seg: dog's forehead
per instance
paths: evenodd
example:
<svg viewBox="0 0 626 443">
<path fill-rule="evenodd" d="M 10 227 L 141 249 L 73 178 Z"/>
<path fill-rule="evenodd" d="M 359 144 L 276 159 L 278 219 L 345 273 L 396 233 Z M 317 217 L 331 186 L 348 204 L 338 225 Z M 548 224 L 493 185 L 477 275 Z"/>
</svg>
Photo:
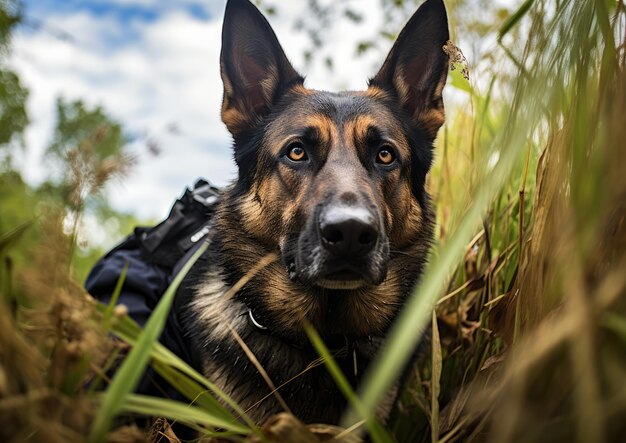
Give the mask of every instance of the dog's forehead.
<svg viewBox="0 0 626 443">
<path fill-rule="evenodd" d="M 361 115 L 374 112 L 381 107 L 371 98 L 363 92 L 357 91 L 329 92 L 325 91 L 308 90 L 308 94 L 302 95 L 296 103 L 296 108 L 301 108 L 306 111 L 312 112 L 324 115 L 338 122 L 349 120 Z"/>
<path fill-rule="evenodd" d="M 346 128 L 347 124 L 362 118 L 381 129 L 400 130 L 400 124 L 391 111 L 380 97 L 369 91 L 353 91 L 331 92 L 306 89 L 293 95 L 285 109 L 278 117 L 276 123 L 284 130 L 295 129 L 318 124 L 331 123 L 340 131 Z"/>
</svg>

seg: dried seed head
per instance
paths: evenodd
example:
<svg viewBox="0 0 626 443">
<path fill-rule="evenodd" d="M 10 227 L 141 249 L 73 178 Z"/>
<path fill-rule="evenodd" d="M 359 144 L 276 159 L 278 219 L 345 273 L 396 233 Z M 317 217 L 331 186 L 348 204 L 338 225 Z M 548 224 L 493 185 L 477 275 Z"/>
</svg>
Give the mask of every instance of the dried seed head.
<svg viewBox="0 0 626 443">
<path fill-rule="evenodd" d="M 463 77 L 467 80 L 469 80 L 469 71 L 467 59 L 465 57 L 460 48 L 457 47 L 452 41 L 448 40 L 442 48 L 444 52 L 449 56 L 449 62 L 450 70 L 456 70 L 456 64 L 461 65 L 461 73 Z"/>
</svg>

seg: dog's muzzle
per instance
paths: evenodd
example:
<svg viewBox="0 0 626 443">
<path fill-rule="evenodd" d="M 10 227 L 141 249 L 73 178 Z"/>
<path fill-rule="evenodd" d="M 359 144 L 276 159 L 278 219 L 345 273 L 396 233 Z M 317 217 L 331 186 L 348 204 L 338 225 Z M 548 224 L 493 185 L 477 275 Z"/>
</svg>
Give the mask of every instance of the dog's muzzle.
<svg viewBox="0 0 626 443">
<path fill-rule="evenodd" d="M 363 205 L 336 204 L 322 207 L 314 216 L 299 243 L 295 268 L 296 274 L 301 281 L 328 289 L 343 290 L 354 290 L 369 284 L 379 284 L 385 279 L 388 256 L 388 245 L 379 216 Z"/>
</svg>

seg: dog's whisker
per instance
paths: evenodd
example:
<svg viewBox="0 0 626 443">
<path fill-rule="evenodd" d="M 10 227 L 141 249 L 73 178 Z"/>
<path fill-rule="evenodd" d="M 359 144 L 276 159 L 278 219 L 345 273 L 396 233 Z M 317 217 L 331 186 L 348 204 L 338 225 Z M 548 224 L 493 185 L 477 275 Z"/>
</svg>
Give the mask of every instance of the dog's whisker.
<svg viewBox="0 0 626 443">
<path fill-rule="evenodd" d="M 418 259 L 423 259 L 424 256 L 423 253 L 417 253 L 413 254 L 405 251 L 395 250 L 390 250 L 390 254 L 392 257 L 396 255 L 400 255 L 411 258 Z"/>
</svg>

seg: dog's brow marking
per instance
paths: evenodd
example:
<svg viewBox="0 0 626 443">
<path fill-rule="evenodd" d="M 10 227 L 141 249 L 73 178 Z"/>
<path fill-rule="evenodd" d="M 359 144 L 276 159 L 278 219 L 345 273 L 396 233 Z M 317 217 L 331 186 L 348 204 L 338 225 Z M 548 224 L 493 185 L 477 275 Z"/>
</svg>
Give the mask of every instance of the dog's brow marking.
<svg viewBox="0 0 626 443">
<path fill-rule="evenodd" d="M 347 145 L 359 147 L 364 145 L 367 139 L 369 129 L 376 126 L 376 120 L 373 116 L 366 114 L 360 114 L 346 124 L 344 131 L 344 141 Z"/>
<path fill-rule="evenodd" d="M 343 137 L 344 143 L 350 146 L 354 145 L 358 145 L 363 139 L 363 126 L 368 124 L 362 121 L 366 118 L 362 115 L 358 115 L 351 119 L 345 122 L 343 126 Z"/>
<path fill-rule="evenodd" d="M 313 128 L 317 129 L 319 133 L 322 138 L 321 142 L 324 144 L 329 144 L 332 140 L 337 138 L 338 129 L 334 121 L 328 117 L 324 115 L 320 114 L 314 114 L 308 115 L 305 119 L 305 125 Z"/>
</svg>

